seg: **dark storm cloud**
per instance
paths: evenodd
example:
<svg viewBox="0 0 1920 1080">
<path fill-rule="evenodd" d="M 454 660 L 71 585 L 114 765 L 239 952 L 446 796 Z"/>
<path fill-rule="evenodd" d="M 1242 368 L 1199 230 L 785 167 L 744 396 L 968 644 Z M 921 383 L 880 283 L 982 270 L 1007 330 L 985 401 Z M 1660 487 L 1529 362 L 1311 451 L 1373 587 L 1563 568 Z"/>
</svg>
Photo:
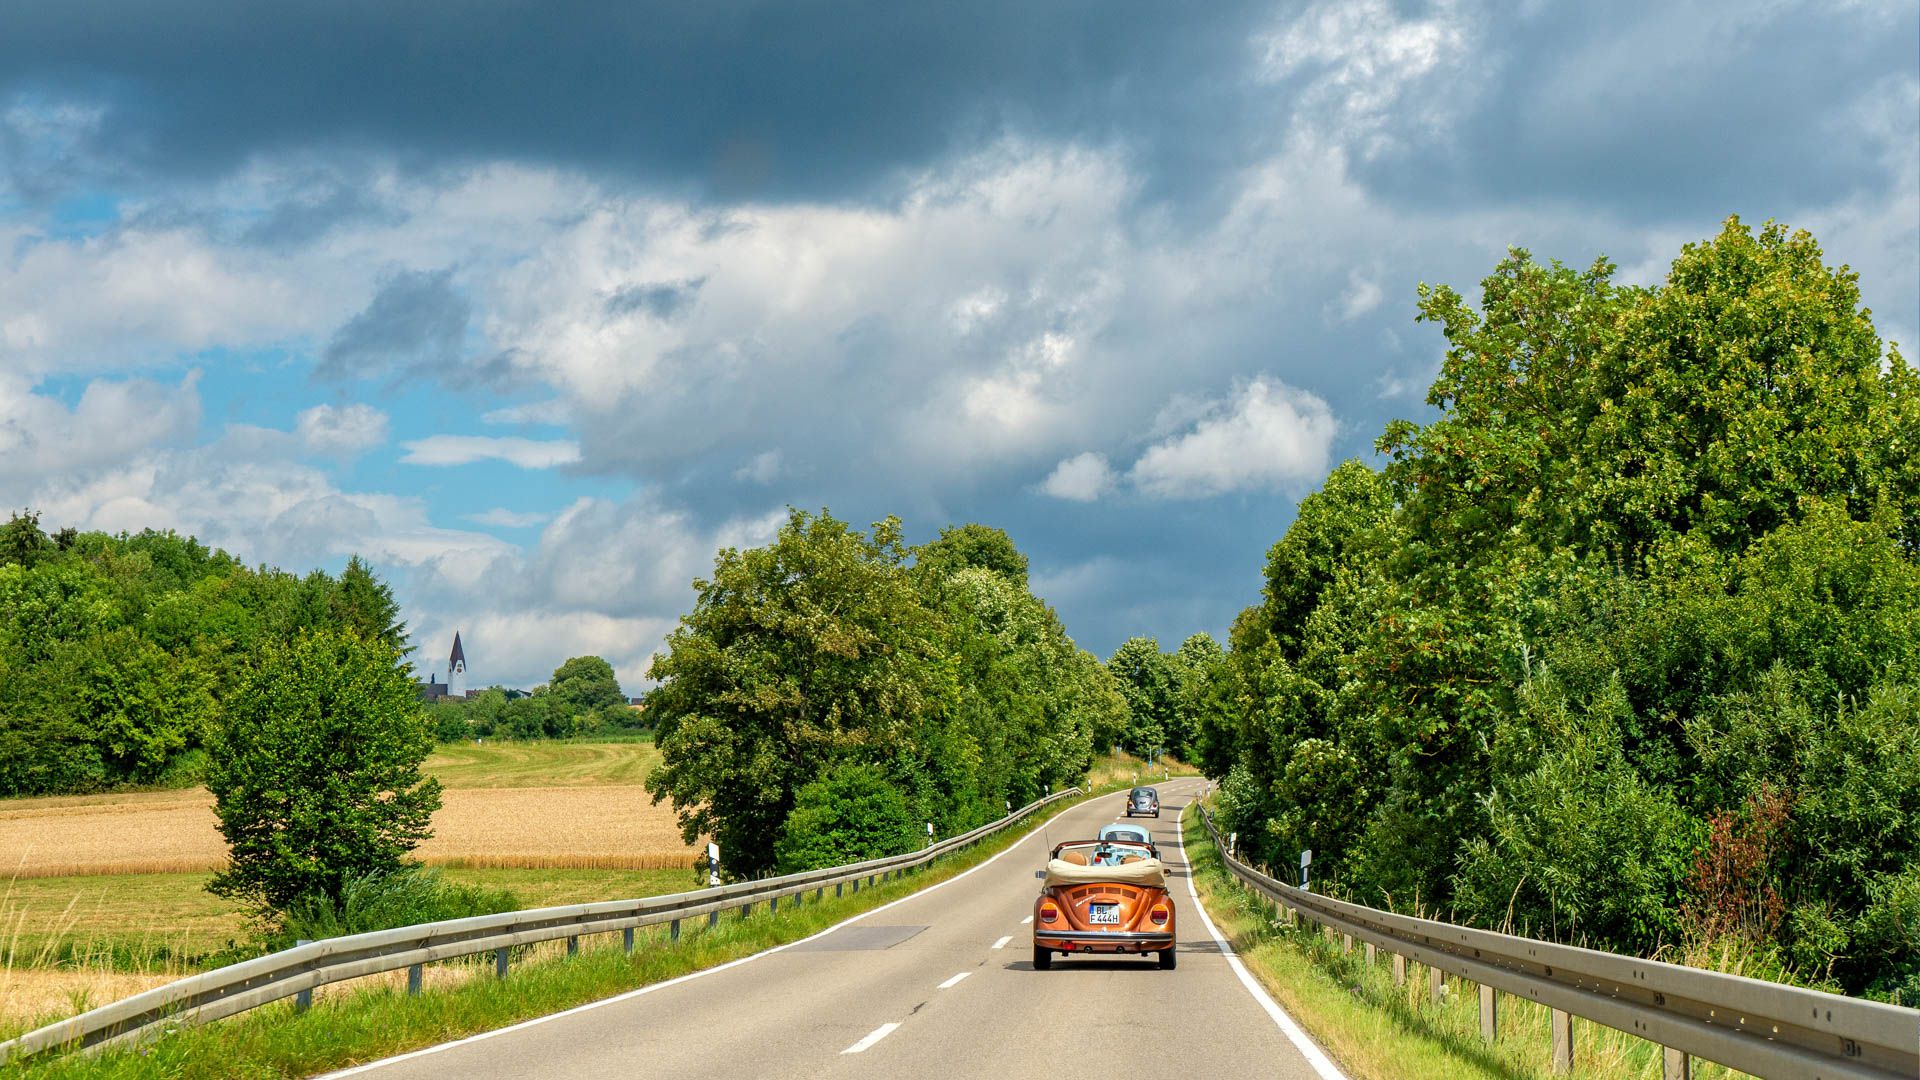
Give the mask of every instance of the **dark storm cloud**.
<svg viewBox="0 0 1920 1080">
<path fill-rule="evenodd" d="M 327 379 L 350 379 L 402 373 L 430 372 L 435 368 L 459 363 L 470 314 L 469 302 L 454 288 L 451 269 L 426 272 L 400 272 L 384 282 L 367 307 L 342 326 L 327 343 L 315 374 Z"/>
<path fill-rule="evenodd" d="M 1240 2 L 1210 4 L 1200 19 L 1190 7 L 1144 0 L 974 4 L 521 2 L 488 4 L 340 2 L 258 5 L 168 0 L 132 5 L 106 0 L 76 0 L 14 10 L 0 39 L 0 91 L 105 98 L 110 105 L 92 144 L 150 168 L 195 175 L 223 171 L 257 152 L 318 145 L 367 146 L 433 166 L 450 158 L 554 161 L 718 195 L 846 195 L 899 168 L 916 168 L 952 148 L 1008 131 L 1046 137 L 1145 138 L 1208 153 L 1193 137 L 1245 121 L 1216 72 L 1245 68 L 1250 35 L 1265 5 Z"/>
<path fill-rule="evenodd" d="M 1460 63 L 1417 83 L 1386 123 L 1401 149 L 1355 161 L 1356 179 L 1398 202 L 1439 205 L 1539 203 L 1599 207 L 1639 220 L 1709 220 L 1738 210 L 1758 217 L 1883 189 L 1897 176 L 1887 140 L 1861 131 L 1861 107 L 1892 91 L 1886 80 L 1914 74 L 1920 8 L 1910 4 L 1705 5 L 1662 3 L 1540 4 L 1530 11 L 1491 6 L 1473 20 L 1473 44 Z M 1452 124 L 1430 125 L 1433 111 L 1452 116 Z"/>
</svg>

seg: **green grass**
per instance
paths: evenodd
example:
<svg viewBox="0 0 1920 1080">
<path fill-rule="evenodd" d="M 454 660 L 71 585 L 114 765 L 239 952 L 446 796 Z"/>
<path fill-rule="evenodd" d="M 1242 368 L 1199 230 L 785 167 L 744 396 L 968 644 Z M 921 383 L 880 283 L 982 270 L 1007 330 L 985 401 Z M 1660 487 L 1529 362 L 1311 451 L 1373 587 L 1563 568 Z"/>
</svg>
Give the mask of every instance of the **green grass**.
<svg viewBox="0 0 1920 1080">
<path fill-rule="evenodd" d="M 87 1077 L 125 1080 L 300 1076 L 368 1061 L 541 1016 L 708 967 L 808 936 L 844 919 L 956 875 L 1001 851 L 1059 809 L 1054 808 L 918 872 L 841 898 L 829 896 L 770 914 L 761 904 L 752 916 L 724 915 L 715 929 L 695 919 L 676 946 L 666 943 L 664 926 L 642 932 L 631 957 L 622 952 L 618 934 L 583 940 L 581 955 L 567 959 L 556 942 L 526 950 L 505 981 L 488 976 L 489 957 L 440 964 L 467 976 L 456 983 L 411 997 L 392 981 L 368 989 L 330 993 L 304 1014 L 283 1002 L 205 1027 L 185 1027 L 139 1048 L 45 1058 L 18 1066 L 15 1075 L 37 1078 Z M 1116 790 L 1125 777 L 1100 790 Z"/>
<path fill-rule="evenodd" d="M 618 785 L 641 784 L 661 757 L 650 737 L 641 736 L 627 739 L 580 741 L 494 741 L 439 744 L 425 763 L 426 770 L 450 788 L 527 787 Z"/>
<path fill-rule="evenodd" d="M 1183 819 L 1195 884 L 1209 915 L 1269 992 L 1355 1080 L 1550 1080 L 1550 1035 L 1547 1008 L 1506 994 L 1499 995 L 1499 1037 L 1491 1046 L 1480 1039 L 1476 985 L 1446 975 L 1444 1003 L 1431 1002 L 1427 968 L 1409 962 L 1405 985 L 1394 986 L 1390 956 L 1382 950 L 1371 967 L 1359 942 L 1349 954 L 1305 919 L 1289 928 L 1271 903 L 1229 876 L 1196 810 L 1189 806 Z M 1661 1050 L 1656 1044 L 1577 1018 L 1574 1080 L 1659 1080 L 1662 1074 Z M 1711 1063 L 1695 1061 L 1692 1076 L 1704 1080 L 1745 1076 Z"/>
</svg>

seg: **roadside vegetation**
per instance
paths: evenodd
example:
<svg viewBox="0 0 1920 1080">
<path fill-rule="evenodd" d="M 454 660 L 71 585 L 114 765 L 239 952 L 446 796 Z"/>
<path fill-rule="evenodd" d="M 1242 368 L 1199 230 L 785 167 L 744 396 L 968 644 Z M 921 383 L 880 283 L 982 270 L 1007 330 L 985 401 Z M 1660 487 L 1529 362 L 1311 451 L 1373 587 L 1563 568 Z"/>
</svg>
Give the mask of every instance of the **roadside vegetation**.
<svg viewBox="0 0 1920 1080">
<path fill-rule="evenodd" d="M 206 1026 L 184 1026 L 143 1047 L 112 1050 L 96 1055 L 65 1055 L 24 1063 L 12 1071 L 21 1077 L 204 1080 L 236 1076 L 295 1077 L 356 1064 L 545 1015 L 709 967 L 811 935 L 849 917 L 910 894 L 980 864 L 1068 806 L 1124 788 L 1145 763 L 1128 757 L 1100 761 L 1099 773 L 1113 778 L 1106 784 L 920 870 L 843 897 L 812 898 L 770 914 L 763 903 L 748 918 L 728 913 L 710 930 L 703 919 L 686 923 L 678 943 L 669 942 L 665 925 L 639 931 L 631 957 L 622 951 L 618 933 L 582 939 L 580 955 L 568 958 L 560 941 L 516 950 L 508 978 L 493 978 L 491 956 L 430 965 L 423 994 L 407 996 L 403 971 L 319 989 L 312 1010 L 298 1014 L 287 1001 Z M 0 1021 L 0 1039 L 56 1018 L 42 1016 L 31 1022 Z M 673 892 L 688 888 L 685 876 L 679 877 Z"/>
<path fill-rule="evenodd" d="M 1382 952 L 1370 966 L 1358 942 L 1349 953 L 1305 920 L 1289 926 L 1273 904 L 1229 876 L 1196 810 L 1189 807 L 1182 820 L 1196 888 L 1211 918 L 1263 986 L 1355 1080 L 1548 1080 L 1552 1078 L 1549 1009 L 1513 995 L 1500 996 L 1498 1038 L 1490 1045 L 1480 1038 L 1477 987 L 1446 975 L 1444 1001 L 1432 1002 L 1426 968 L 1409 963 L 1405 984 L 1394 985 L 1390 957 Z M 1650 1042 L 1591 1022 L 1575 1021 L 1575 1070 L 1573 1080 L 1662 1080 L 1661 1050 Z M 1699 1080 L 1745 1077 L 1742 1073 L 1696 1059 L 1691 1075 Z M 1737 956 L 1697 957 L 1698 965 L 1731 971 L 1739 965 Z"/>
<path fill-rule="evenodd" d="M 1227 650 L 1204 664 L 1196 759 L 1221 785 L 1221 816 L 1256 861 L 1287 867 L 1311 847 L 1318 884 L 1360 902 L 1639 955 L 1744 955 L 1747 973 L 1891 1000 L 1920 1001 L 1920 378 L 1860 306 L 1854 274 L 1827 266 L 1812 236 L 1730 220 L 1715 238 L 1685 247 L 1657 286 L 1620 286 L 1605 260 L 1581 271 L 1514 252 L 1483 282 L 1478 305 L 1447 287 L 1421 288 L 1420 317 L 1441 327 L 1449 349 L 1427 399 L 1438 415 L 1427 425 L 1393 422 L 1377 441 L 1384 469 L 1353 460 L 1336 468 L 1268 555 L 1263 599 L 1236 620 Z"/>
</svg>

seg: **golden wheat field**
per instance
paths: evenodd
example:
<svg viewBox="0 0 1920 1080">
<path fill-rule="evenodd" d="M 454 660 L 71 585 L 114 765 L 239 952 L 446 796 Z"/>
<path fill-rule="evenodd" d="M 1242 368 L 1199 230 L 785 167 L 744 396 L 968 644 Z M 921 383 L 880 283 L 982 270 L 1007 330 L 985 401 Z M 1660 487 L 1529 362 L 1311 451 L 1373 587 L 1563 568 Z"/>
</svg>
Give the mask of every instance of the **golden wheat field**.
<svg viewBox="0 0 1920 1080">
<path fill-rule="evenodd" d="M 449 748 L 428 763 L 447 786 L 431 837 L 417 852 L 429 864 L 478 868 L 663 869 L 688 865 L 695 849 L 683 841 L 669 805 L 654 805 L 638 779 L 657 756 L 650 743 L 528 744 Z M 0 877 L 30 878 L 207 871 L 223 865 L 226 849 L 212 813 L 212 796 L 203 789 L 0 801 Z"/>
</svg>

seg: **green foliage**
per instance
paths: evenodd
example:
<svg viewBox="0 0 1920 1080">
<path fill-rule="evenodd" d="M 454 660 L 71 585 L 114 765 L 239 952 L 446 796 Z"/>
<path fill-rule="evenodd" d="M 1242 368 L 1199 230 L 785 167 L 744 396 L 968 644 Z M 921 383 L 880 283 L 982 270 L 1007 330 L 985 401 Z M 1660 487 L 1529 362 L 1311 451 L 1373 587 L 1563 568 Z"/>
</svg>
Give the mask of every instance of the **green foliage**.
<svg viewBox="0 0 1920 1080">
<path fill-rule="evenodd" d="M 309 895 L 293 902 L 281 925 L 268 937 L 267 948 L 274 950 L 289 947 L 299 940 L 315 940 L 454 919 L 519 910 L 523 905 L 511 890 L 459 885 L 445 881 L 437 870 L 414 865 L 402 865 L 396 869 L 357 876 L 346 881 L 338 900 L 319 895 Z"/>
<path fill-rule="evenodd" d="M 944 576 L 969 567 L 984 569 L 999 574 L 1024 589 L 1028 583 L 1028 561 L 1003 530 L 974 522 L 942 529 L 937 539 L 915 549 L 916 568 L 927 575 Z"/>
<path fill-rule="evenodd" d="M 924 844 L 925 835 L 900 787 L 872 765 L 843 764 L 835 767 L 823 777 L 800 788 L 776 848 L 776 868 L 781 874 L 834 866 L 910 851 Z"/>
<path fill-rule="evenodd" d="M 1129 723 L 1120 744 L 1126 751 L 1142 757 L 1164 752 L 1180 756 L 1186 751 L 1186 735 L 1180 714 L 1181 674 L 1174 659 L 1161 651 L 1154 638 L 1134 637 L 1122 643 L 1106 664 L 1128 705 Z"/>
<path fill-rule="evenodd" d="M 398 872 L 407 853 L 430 833 L 430 817 L 440 803 L 440 785 L 420 770 L 433 741 L 407 668 L 394 645 L 346 631 L 321 631 L 266 648 L 232 700 L 211 745 L 208 781 L 221 831 L 230 845 L 229 866 L 208 885 L 215 894 L 245 901 L 263 914 L 286 912 L 303 901 L 341 906 L 351 881 Z"/>
<path fill-rule="evenodd" d="M 554 671 L 548 686 L 548 692 L 557 702 L 576 714 L 605 708 L 624 707 L 626 700 L 611 665 L 599 656 L 583 656 L 568 659 Z"/>
<path fill-rule="evenodd" d="M 1605 259 L 1579 271 L 1513 251 L 1483 283 L 1477 306 L 1448 287 L 1421 288 L 1421 318 L 1441 327 L 1449 348 L 1428 400 L 1439 414 L 1425 426 L 1396 420 L 1379 439 L 1386 470 L 1340 465 L 1268 555 L 1264 602 L 1236 620 L 1226 657 L 1194 665 L 1188 698 L 1197 756 L 1210 775 L 1225 777 L 1223 814 L 1252 856 L 1269 862 L 1311 845 L 1324 879 L 1364 901 L 1438 906 L 1485 925 L 1512 921 L 1605 947 L 1644 949 L 1730 934 L 1792 975 L 1885 994 L 1913 978 L 1920 959 L 1896 921 L 1911 908 L 1909 870 L 1920 858 L 1920 782 L 1913 703 L 1920 692 L 1920 382 L 1899 352 L 1876 337 L 1850 270 L 1826 268 L 1812 237 L 1771 224 L 1756 232 L 1732 218 L 1715 239 L 1685 247 L 1659 286 L 1619 287 Z"/>
<path fill-rule="evenodd" d="M 1022 803 L 1085 774 L 1091 760 L 1090 733 L 1119 727 L 1126 705 L 1102 667 L 1068 640 L 1055 615 L 1025 589 L 1025 562 L 998 531 L 975 526 L 947 530 L 909 565 L 898 522 L 888 518 L 864 534 L 829 516 L 793 511 L 772 545 L 718 553 L 712 579 L 695 582 L 696 601 L 649 672 L 660 684 L 647 699 L 663 761 L 647 783 L 657 799 L 671 798 L 687 839 L 710 834 L 720 843 L 727 872 L 745 876 L 772 870 L 787 851 L 814 850 L 793 828 L 820 821 L 818 806 L 795 818 L 801 791 L 843 766 L 873 770 L 897 791 L 912 823 L 931 821 L 944 836 L 998 817 L 1008 801 Z"/>
<path fill-rule="evenodd" d="M 0 752 L 0 796 L 90 791 L 118 786 L 190 783 L 201 748 L 261 647 L 308 630 L 346 626 L 399 646 L 401 631 L 390 592 L 358 558 L 352 559 L 338 581 L 319 571 L 300 578 L 269 568 L 247 569 L 230 556 L 173 533 L 153 531 L 115 536 L 64 529 L 50 539 L 40 531 L 36 514 L 15 515 L 0 535 Z"/>
</svg>

